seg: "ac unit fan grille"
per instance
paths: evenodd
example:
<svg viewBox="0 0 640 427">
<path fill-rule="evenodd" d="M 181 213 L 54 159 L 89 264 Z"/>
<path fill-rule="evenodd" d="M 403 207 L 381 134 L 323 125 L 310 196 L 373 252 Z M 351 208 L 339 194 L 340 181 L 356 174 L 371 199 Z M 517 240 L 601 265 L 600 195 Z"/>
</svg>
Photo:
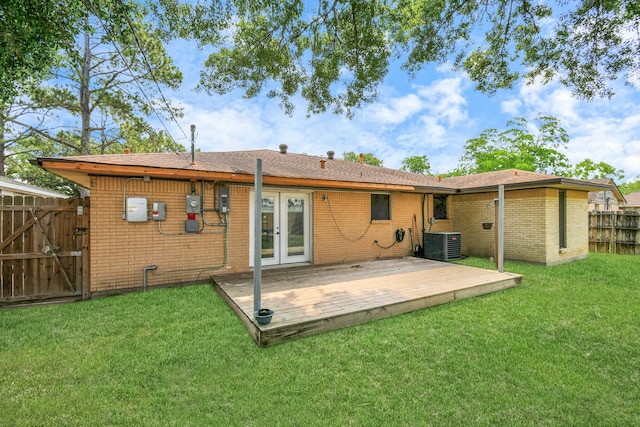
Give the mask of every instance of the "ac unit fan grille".
<svg viewBox="0 0 640 427">
<path fill-rule="evenodd" d="M 436 232 L 432 233 L 424 233 L 424 257 L 430 259 L 445 261 L 461 259 L 461 237 L 460 233 L 454 232 Z"/>
</svg>

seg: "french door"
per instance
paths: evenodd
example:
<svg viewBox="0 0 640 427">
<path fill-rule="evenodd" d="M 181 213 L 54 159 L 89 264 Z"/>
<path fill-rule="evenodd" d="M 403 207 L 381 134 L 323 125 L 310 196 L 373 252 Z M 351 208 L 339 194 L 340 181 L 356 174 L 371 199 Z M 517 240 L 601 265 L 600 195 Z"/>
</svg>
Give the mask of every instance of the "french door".
<svg viewBox="0 0 640 427">
<path fill-rule="evenodd" d="M 257 237 L 262 241 L 261 259 L 262 265 L 275 265 L 310 261 L 310 217 L 309 194 L 305 193 L 275 192 L 263 192 L 262 196 L 261 219 L 261 235 Z M 253 251 L 255 239 L 254 212 L 255 197 L 253 192 L 250 196 L 250 234 L 251 238 L 250 265 L 254 264 L 254 258 Z"/>
</svg>

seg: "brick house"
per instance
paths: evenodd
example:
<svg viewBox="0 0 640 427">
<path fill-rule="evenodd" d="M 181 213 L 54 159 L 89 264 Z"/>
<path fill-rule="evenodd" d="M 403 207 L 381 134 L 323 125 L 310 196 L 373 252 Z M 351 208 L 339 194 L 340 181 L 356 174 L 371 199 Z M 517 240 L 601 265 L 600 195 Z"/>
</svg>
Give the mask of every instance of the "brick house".
<svg viewBox="0 0 640 427">
<path fill-rule="evenodd" d="M 626 202 L 625 197 L 611 178 L 600 178 L 589 180 L 592 183 L 609 185 L 609 189 L 604 189 L 597 191 L 593 191 L 589 192 L 588 199 L 589 202 L 588 207 L 589 212 L 597 211 L 601 212 L 618 211 L 622 209 Z"/>
<path fill-rule="evenodd" d="M 588 255 L 588 192 L 606 189 L 606 185 L 542 174 L 512 170 L 454 178 L 439 178 L 334 159 L 332 151 L 325 157 L 287 153 L 284 146 L 280 151 L 262 150 L 195 154 L 195 161 L 186 153 L 121 154 L 37 159 L 35 164 L 91 190 L 90 228 L 90 288 L 92 293 L 106 293 L 145 286 L 193 282 L 220 273 L 249 271 L 252 267 L 254 240 L 253 212 L 255 160 L 261 158 L 263 166 L 262 233 L 262 266 L 280 266 L 302 263 L 324 264 L 350 262 L 411 255 L 422 239 L 422 230 L 433 232 L 460 232 L 462 255 L 486 257 L 493 255 L 494 232 L 483 228 L 480 222 L 494 215 L 493 201 L 496 197 L 499 183 L 505 186 L 505 258 L 552 265 L 584 257 Z M 403 239 L 396 235 L 400 228 L 406 233 Z"/>
</svg>

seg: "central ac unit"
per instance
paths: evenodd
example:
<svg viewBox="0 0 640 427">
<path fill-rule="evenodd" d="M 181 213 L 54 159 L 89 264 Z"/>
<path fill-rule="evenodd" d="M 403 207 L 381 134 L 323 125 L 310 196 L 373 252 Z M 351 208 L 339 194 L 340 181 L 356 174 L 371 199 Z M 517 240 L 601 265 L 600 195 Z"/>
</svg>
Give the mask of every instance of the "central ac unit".
<svg viewBox="0 0 640 427">
<path fill-rule="evenodd" d="M 461 234 L 458 232 L 430 232 L 424 234 L 424 257 L 430 259 L 442 261 L 458 260 L 462 258 L 461 251 Z"/>
</svg>

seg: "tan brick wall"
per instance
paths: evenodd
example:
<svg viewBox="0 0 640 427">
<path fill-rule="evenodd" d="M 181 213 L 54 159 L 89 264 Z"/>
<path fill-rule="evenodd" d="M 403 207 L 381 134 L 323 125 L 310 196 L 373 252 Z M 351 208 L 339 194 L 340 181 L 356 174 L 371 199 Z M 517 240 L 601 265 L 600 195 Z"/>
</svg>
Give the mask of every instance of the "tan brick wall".
<svg viewBox="0 0 640 427">
<path fill-rule="evenodd" d="M 587 209 L 588 201 L 588 193 L 576 191 L 566 191 L 566 233 L 567 237 L 566 248 L 562 249 L 559 248 L 559 190 L 553 189 L 547 189 L 549 195 L 547 211 L 549 227 L 550 230 L 547 249 L 548 253 L 546 263 L 550 265 L 567 262 L 588 256 L 588 213 Z"/>
<path fill-rule="evenodd" d="M 91 261 L 91 291 L 95 292 L 142 286 L 143 268 L 155 264 L 158 270 L 147 272 L 148 286 L 194 281 L 205 278 L 224 264 L 224 227 L 208 226 L 203 229 L 201 234 L 184 233 L 184 221 L 186 217 L 185 196 L 191 193 L 191 183 L 187 182 L 163 180 L 153 180 L 146 182 L 139 180 L 128 180 L 126 188 L 126 197 L 144 197 L 148 199 L 149 217 L 151 213 L 151 202 L 166 202 L 166 221 L 130 222 L 123 219 L 124 205 L 124 178 L 92 177 L 91 194 L 91 235 L 90 239 Z M 227 239 L 229 254 L 233 245 L 240 245 L 243 234 L 241 229 L 235 229 Z M 205 208 L 213 208 L 213 185 L 208 183 L 205 192 Z M 231 208 L 241 212 L 245 209 L 240 198 L 231 197 Z M 205 214 L 208 223 L 218 223 L 219 219 L 215 212 Z M 202 189 L 198 182 L 196 188 L 198 195 Z M 232 195 L 239 190 L 232 188 Z"/>
<path fill-rule="evenodd" d="M 126 185 L 126 197 L 146 197 L 150 208 L 153 201 L 166 203 L 166 221 L 128 222 L 123 219 L 125 178 L 92 177 L 91 194 L 91 292 L 115 290 L 142 286 L 144 266 L 156 265 L 158 269 L 147 273 L 148 286 L 190 282 L 220 273 L 249 270 L 250 236 L 249 212 L 250 186 L 230 185 L 230 210 L 226 237 L 223 226 L 207 226 L 198 234 L 184 233 L 185 209 L 185 196 L 191 193 L 191 182 L 152 179 L 148 182 L 130 179 Z M 422 194 L 391 193 L 391 220 L 370 222 L 370 194 L 365 192 L 316 191 L 312 195 L 312 262 L 319 264 L 346 262 L 411 255 L 412 251 L 409 229 L 414 227 L 413 218 L 415 213 L 418 231 L 422 228 Z M 568 261 L 586 255 L 588 250 L 588 232 L 587 193 L 567 191 L 568 247 L 562 251 L 558 247 L 558 189 L 511 191 L 506 192 L 505 257 L 549 264 Z M 450 196 L 449 219 L 436 221 L 430 231 L 460 231 L 462 235 L 462 250 L 464 255 L 489 257 L 493 252 L 493 231 L 483 230 L 480 223 L 484 218 L 486 203 L 496 197 L 496 193 Z M 205 209 L 214 208 L 214 185 L 208 182 L 205 187 Z M 397 228 L 405 228 L 405 240 L 387 249 L 378 247 L 393 244 Z M 429 195 L 425 201 L 426 219 L 432 215 L 433 198 Z M 219 217 L 215 212 L 205 212 L 207 223 L 219 223 Z M 422 233 L 415 233 L 414 245 L 422 242 Z M 201 194 L 201 183 L 196 183 L 196 193 Z M 488 214 L 493 219 L 493 205 Z M 429 224 L 425 220 L 425 228 L 429 231 Z"/>
<path fill-rule="evenodd" d="M 506 259 L 519 260 L 547 264 L 552 264 L 568 261 L 585 256 L 588 251 L 588 214 L 586 210 L 587 192 L 567 191 L 567 248 L 561 251 L 559 247 L 559 200 L 558 189 L 541 189 L 505 191 L 505 215 L 504 246 Z M 461 232 L 463 254 L 468 256 L 493 257 L 496 226 L 489 230 L 484 230 L 480 224 L 486 218 L 495 221 L 495 204 L 490 205 L 485 211 L 486 204 L 499 196 L 495 193 L 460 195 L 454 196 L 454 230 Z"/>
<path fill-rule="evenodd" d="M 230 186 L 230 207 L 228 237 L 229 243 L 228 266 L 228 271 L 249 271 L 250 230 L 250 222 L 249 218 L 250 210 L 250 187 L 246 186 Z"/>
<path fill-rule="evenodd" d="M 370 193 L 361 192 L 315 191 L 313 195 L 313 263 L 321 264 L 345 262 L 410 255 L 412 251 L 409 230 L 412 226 L 413 215 L 416 215 L 419 229 L 421 225 L 421 194 L 391 193 L 391 220 L 370 222 Z M 404 241 L 388 249 L 381 248 L 374 243 L 376 239 L 381 246 L 389 246 L 395 240 L 395 231 L 399 228 L 404 228 L 406 232 Z"/>
</svg>

